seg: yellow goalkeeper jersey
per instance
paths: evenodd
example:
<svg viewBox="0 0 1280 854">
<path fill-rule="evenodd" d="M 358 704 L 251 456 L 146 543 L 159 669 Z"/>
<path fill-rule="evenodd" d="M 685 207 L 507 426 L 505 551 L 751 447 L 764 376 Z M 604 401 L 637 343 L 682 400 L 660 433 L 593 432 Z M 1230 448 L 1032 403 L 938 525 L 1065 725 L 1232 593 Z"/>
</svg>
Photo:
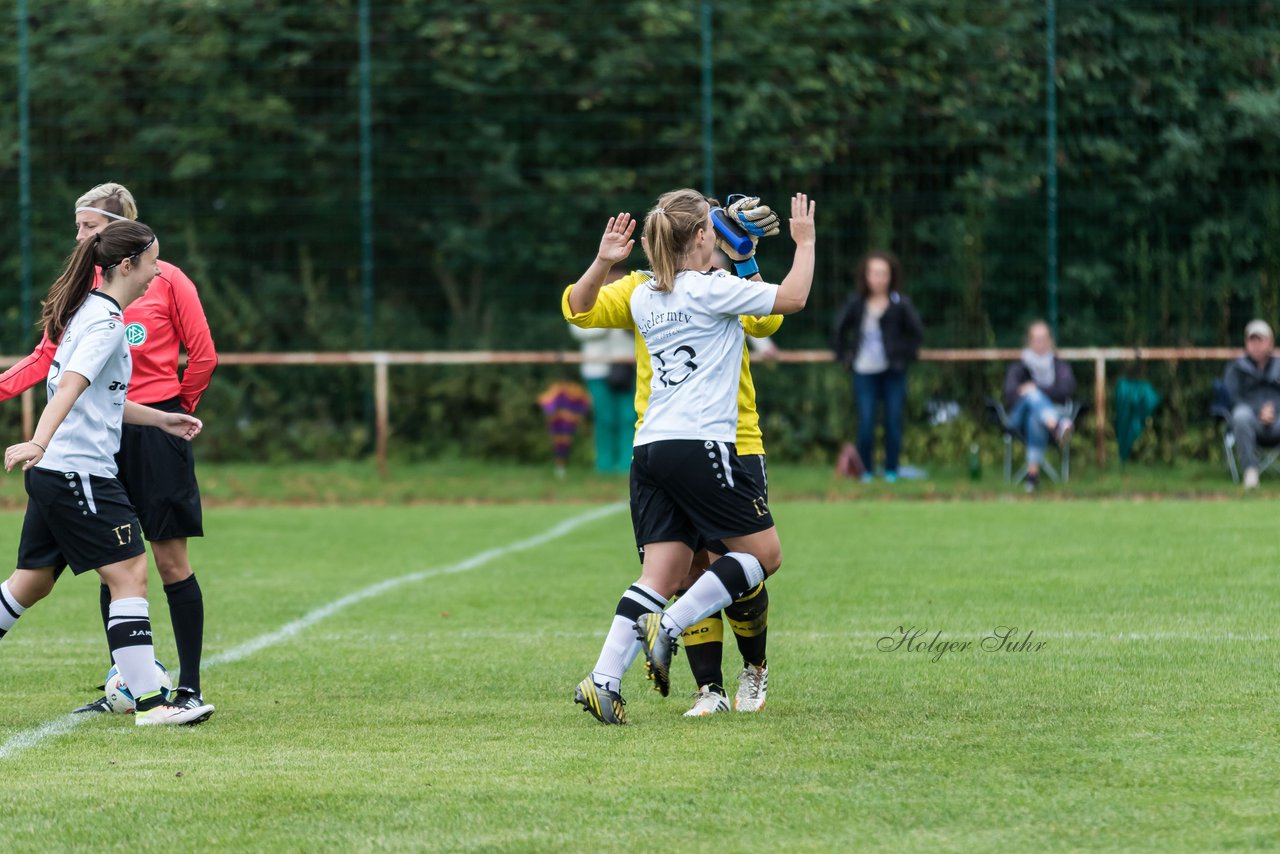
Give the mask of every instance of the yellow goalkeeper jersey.
<svg viewBox="0 0 1280 854">
<path fill-rule="evenodd" d="M 562 314 L 568 322 L 580 328 L 618 328 L 636 330 L 631 311 L 631 296 L 636 287 L 650 279 L 648 274 L 637 271 L 602 287 L 595 304 L 589 311 L 574 314 L 568 300 L 572 285 L 567 287 L 562 294 Z M 749 349 L 744 343 L 739 385 L 736 448 L 740 455 L 765 455 L 756 404 L 756 395 L 750 369 Z M 637 427 L 642 423 L 649 399 L 652 374 L 650 358 L 642 337 L 634 331 L 637 372 L 635 407 L 638 416 Z M 743 316 L 741 320 L 746 334 L 758 338 L 767 337 L 777 332 L 783 321 L 781 314 L 763 317 Z"/>
</svg>

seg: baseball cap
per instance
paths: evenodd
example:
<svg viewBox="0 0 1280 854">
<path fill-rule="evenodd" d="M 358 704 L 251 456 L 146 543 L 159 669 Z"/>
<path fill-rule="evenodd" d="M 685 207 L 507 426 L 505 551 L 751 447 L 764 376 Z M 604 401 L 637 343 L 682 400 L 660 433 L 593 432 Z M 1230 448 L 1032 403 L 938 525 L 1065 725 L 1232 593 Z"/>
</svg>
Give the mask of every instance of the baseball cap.
<svg viewBox="0 0 1280 854">
<path fill-rule="evenodd" d="M 1271 327 L 1266 321 L 1259 319 L 1253 319 L 1247 325 L 1245 331 L 1245 338 L 1261 337 L 1274 339 L 1274 334 Z"/>
</svg>

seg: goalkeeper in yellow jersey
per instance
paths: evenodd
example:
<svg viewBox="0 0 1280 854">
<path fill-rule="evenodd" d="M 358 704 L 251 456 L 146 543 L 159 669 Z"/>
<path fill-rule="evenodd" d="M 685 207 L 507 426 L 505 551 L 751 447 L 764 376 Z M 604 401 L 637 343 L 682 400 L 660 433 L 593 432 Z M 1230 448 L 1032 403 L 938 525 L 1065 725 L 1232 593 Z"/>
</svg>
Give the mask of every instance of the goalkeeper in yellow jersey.
<svg viewBox="0 0 1280 854">
<path fill-rule="evenodd" d="M 763 582 L 724 609 L 744 662 L 732 708 L 743 713 L 763 710 L 767 691 L 766 643 L 769 597 Z M 646 271 L 632 271 L 594 288 L 579 282 L 566 288 L 562 296 L 562 312 L 567 322 L 582 328 L 635 328 L 631 307 L 631 292 L 652 278 Z M 725 690 L 722 663 L 724 624 L 719 612 L 689 627 L 682 635 L 696 686 L 695 701 L 686 716 L 705 716 L 731 709 Z M 756 197 L 732 199 L 724 214 L 752 239 L 745 252 L 741 242 L 736 248 L 721 237 L 717 244 L 734 265 L 738 277 L 760 280 L 754 254 L 758 238 L 779 233 L 779 218 Z M 765 455 L 750 368 L 749 348 L 744 344 L 739 384 L 736 448 L 743 464 L 760 466 L 761 481 L 767 490 Z M 638 331 L 635 338 L 637 374 L 635 406 L 638 428 L 647 409 L 652 375 L 650 356 Z M 783 316 L 741 317 L 746 336 L 765 339 L 780 328 Z M 722 543 L 707 543 L 696 555 L 682 591 L 692 585 L 710 563 L 709 554 L 724 555 L 726 550 Z M 619 214 L 604 238 L 627 243 L 635 226 L 629 215 Z M 633 585 L 619 607 L 633 599 L 637 607 L 650 609 L 658 602 L 652 593 Z M 594 714 L 596 707 L 609 713 L 611 704 L 578 701 Z M 594 692 L 592 687 L 579 686 L 578 697 Z M 714 209 L 720 203 L 707 199 Z M 615 266 L 609 277 L 620 272 Z"/>
</svg>

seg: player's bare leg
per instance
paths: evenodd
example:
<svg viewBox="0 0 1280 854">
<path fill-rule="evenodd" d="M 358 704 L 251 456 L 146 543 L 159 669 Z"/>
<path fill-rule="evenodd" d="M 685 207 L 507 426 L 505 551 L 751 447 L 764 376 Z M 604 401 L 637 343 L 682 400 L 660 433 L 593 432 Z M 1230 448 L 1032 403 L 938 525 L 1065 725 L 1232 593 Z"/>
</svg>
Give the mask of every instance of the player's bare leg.
<svg viewBox="0 0 1280 854">
<path fill-rule="evenodd" d="M 708 570 L 677 603 L 667 610 L 660 618 L 648 618 L 637 622 L 637 630 L 651 673 L 661 691 L 663 684 L 657 680 L 668 672 L 675 640 L 689 627 L 730 604 L 764 581 L 765 577 L 780 568 L 782 555 L 776 526 L 753 534 L 724 540 L 728 553 L 712 564 Z"/>
<path fill-rule="evenodd" d="M 0 584 L 0 638 L 4 637 L 14 626 L 19 618 L 31 607 L 50 593 L 56 581 L 56 576 L 53 566 L 36 569 L 16 569 L 9 579 Z"/>
<path fill-rule="evenodd" d="M 644 551 L 644 563 L 641 578 L 625 591 L 619 602 L 597 663 L 591 675 L 575 688 L 575 701 L 603 723 L 626 723 L 625 715 L 620 712 L 623 703 L 620 693 L 621 678 L 641 648 L 636 639 L 636 627 L 647 616 L 660 615 L 668 600 L 688 571 L 693 552 L 684 542 L 646 544 Z"/>
</svg>

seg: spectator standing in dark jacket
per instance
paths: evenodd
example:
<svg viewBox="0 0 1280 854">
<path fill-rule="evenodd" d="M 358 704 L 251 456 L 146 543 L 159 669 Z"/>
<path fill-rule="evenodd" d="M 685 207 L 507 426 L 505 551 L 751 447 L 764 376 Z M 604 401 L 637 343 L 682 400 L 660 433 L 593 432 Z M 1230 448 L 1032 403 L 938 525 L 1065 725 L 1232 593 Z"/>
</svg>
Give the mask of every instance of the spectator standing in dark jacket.
<svg viewBox="0 0 1280 854">
<path fill-rule="evenodd" d="M 883 405 L 885 434 L 885 480 L 893 484 L 897 478 L 902 440 L 907 368 L 917 357 L 923 338 L 923 324 L 911 301 L 901 291 L 903 277 L 900 263 L 890 252 L 872 251 L 861 260 L 856 273 L 856 291 L 839 314 L 834 327 L 833 344 L 836 359 L 853 372 L 855 397 L 858 413 L 857 450 L 865 467 L 864 482 L 873 479 L 875 435 L 877 408 Z"/>
<path fill-rule="evenodd" d="M 1275 339 L 1270 325 L 1262 320 L 1255 319 L 1247 324 L 1245 334 L 1245 354 L 1228 365 L 1224 379 L 1231 399 L 1233 431 L 1244 471 L 1244 488 L 1249 489 L 1257 488 L 1259 480 L 1257 450 L 1259 443 L 1270 445 L 1280 443 L 1280 426 L 1277 422 L 1277 411 L 1280 406 L 1280 360 L 1274 359 Z"/>
<path fill-rule="evenodd" d="M 1061 414 L 1057 407 L 1066 403 L 1075 394 L 1076 382 L 1070 365 L 1056 357 L 1054 340 L 1047 324 L 1037 320 L 1029 326 L 1021 360 L 1009 366 L 1004 383 L 1004 403 L 1011 423 L 1025 438 L 1027 454 L 1027 473 L 1025 485 L 1028 492 L 1032 492 L 1039 486 L 1039 472 L 1050 438 L 1060 445 L 1066 441 L 1073 426 L 1072 422 Z"/>
</svg>

